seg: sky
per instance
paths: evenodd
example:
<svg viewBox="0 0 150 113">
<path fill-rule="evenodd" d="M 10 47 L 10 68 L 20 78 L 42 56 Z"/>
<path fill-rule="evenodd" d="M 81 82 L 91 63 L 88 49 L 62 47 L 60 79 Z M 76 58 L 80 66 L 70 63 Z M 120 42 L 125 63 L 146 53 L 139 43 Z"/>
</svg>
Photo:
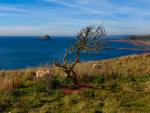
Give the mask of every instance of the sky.
<svg viewBox="0 0 150 113">
<path fill-rule="evenodd" d="M 53 35 L 75 35 L 82 28 L 89 25 L 103 25 L 105 29 L 107 34 L 118 34 L 122 35 L 127 34 L 150 34 L 150 0 L 0 0 L 0 35 L 42 35 L 46 34 Z"/>
</svg>

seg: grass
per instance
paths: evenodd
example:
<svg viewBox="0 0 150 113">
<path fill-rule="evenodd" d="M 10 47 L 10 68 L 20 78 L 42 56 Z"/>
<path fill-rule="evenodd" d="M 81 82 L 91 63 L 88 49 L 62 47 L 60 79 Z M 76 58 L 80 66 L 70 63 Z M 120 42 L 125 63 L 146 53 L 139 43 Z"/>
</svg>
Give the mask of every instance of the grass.
<svg viewBox="0 0 150 113">
<path fill-rule="evenodd" d="M 68 80 L 64 77 L 64 73 L 54 66 L 46 67 L 42 67 L 44 68 L 48 68 L 53 76 L 51 79 L 36 79 L 34 72 L 37 70 L 42 69 L 40 68 L 24 69 L 20 70 L 6 71 L 0 71 L 0 113 L 9 113 L 7 112 L 16 113 L 149 113 L 150 109 L 150 54 L 145 54 L 143 55 L 135 55 L 118 58 L 114 59 L 99 61 L 87 62 L 78 64 L 75 68 L 76 71 L 80 77 L 81 83 L 88 83 L 93 84 L 96 88 L 77 88 L 72 85 L 72 81 Z M 94 63 L 103 65 L 101 69 L 93 69 L 93 65 Z M 70 83 L 70 87 L 66 88 L 62 86 Z"/>
</svg>

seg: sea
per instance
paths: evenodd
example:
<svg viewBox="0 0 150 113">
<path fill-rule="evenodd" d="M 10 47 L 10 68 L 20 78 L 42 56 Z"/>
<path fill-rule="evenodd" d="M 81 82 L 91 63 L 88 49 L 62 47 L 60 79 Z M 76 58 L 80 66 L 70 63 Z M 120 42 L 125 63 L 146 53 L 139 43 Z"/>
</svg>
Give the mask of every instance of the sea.
<svg viewBox="0 0 150 113">
<path fill-rule="evenodd" d="M 56 36 L 52 36 L 50 40 L 43 40 L 38 36 L 1 36 L 0 39 L 0 70 L 4 70 L 19 69 L 26 68 L 43 66 L 52 64 L 56 61 L 58 61 L 62 62 L 63 57 L 65 52 L 67 48 L 72 47 L 76 40 L 75 37 Z M 129 50 L 110 49 L 106 49 L 107 47 L 110 48 L 148 48 L 145 46 L 141 46 L 133 45 L 129 43 L 126 42 L 112 41 L 109 40 L 120 40 L 121 38 L 125 38 L 125 36 L 121 36 L 118 35 L 114 36 L 110 36 L 106 37 L 106 48 L 104 48 L 98 51 L 94 52 L 92 52 L 82 51 L 81 56 L 81 61 L 92 61 L 106 59 L 114 58 L 122 56 L 130 55 L 135 54 L 142 54 L 146 52 L 142 50 Z M 70 59 L 71 57 L 72 61 L 74 57 L 70 55 Z"/>
</svg>

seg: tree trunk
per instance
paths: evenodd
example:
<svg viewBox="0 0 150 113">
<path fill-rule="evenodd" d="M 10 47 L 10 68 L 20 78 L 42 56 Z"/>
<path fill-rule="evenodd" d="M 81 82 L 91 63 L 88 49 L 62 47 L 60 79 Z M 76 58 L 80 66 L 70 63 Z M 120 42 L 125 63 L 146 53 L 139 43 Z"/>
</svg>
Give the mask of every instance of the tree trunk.
<svg viewBox="0 0 150 113">
<path fill-rule="evenodd" d="M 80 85 L 79 80 L 75 72 L 72 70 L 72 75 L 74 84 L 78 86 Z"/>
</svg>

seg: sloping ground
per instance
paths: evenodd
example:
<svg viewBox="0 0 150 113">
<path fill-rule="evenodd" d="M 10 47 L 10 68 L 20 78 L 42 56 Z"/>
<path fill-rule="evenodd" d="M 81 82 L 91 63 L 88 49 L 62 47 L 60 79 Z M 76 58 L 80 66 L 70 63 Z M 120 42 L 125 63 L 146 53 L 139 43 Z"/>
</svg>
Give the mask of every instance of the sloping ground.
<svg viewBox="0 0 150 113">
<path fill-rule="evenodd" d="M 86 72 L 86 74 L 89 73 L 91 73 L 91 76 L 95 71 L 95 73 L 104 74 L 104 76 L 112 75 L 111 76 L 114 74 L 121 76 L 121 75 L 126 76 L 131 76 L 129 75 L 135 76 L 139 76 L 144 74 L 148 74 L 150 71 L 150 54 L 143 54 L 141 55 L 134 55 L 126 56 L 118 58 L 107 60 L 98 61 L 88 62 L 82 63 L 77 66 L 77 72 L 82 73 Z M 93 64 L 101 64 L 101 69 L 95 70 L 91 69 L 93 68 Z"/>
<path fill-rule="evenodd" d="M 54 66 L 50 66 L 51 75 L 55 75 L 56 77 L 52 79 L 45 79 L 39 80 L 35 78 L 34 72 L 39 69 L 30 69 L 11 71 L 0 71 L 0 113 L 6 112 L 17 113 L 79 113 L 149 113 L 150 109 L 150 54 L 145 54 L 143 55 L 135 55 L 123 57 L 115 59 L 105 60 L 101 61 L 87 62 L 76 65 L 76 71 L 80 77 L 80 81 L 84 83 L 89 83 L 93 84 L 97 88 L 77 88 L 73 86 L 67 89 L 75 93 L 66 94 L 64 90 L 61 86 L 64 84 L 68 84 L 72 82 L 65 79 L 63 74 L 59 69 Z M 93 69 L 93 64 L 100 64 L 100 68 Z"/>
</svg>

